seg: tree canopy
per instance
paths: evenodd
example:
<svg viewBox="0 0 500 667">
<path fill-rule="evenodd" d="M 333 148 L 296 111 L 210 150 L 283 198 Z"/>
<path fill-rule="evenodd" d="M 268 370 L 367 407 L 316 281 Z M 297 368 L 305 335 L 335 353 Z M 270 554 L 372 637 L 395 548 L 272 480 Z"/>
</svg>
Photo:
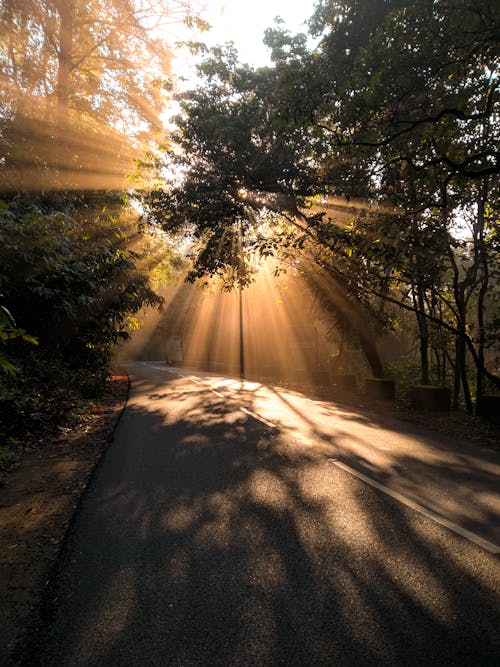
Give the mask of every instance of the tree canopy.
<svg viewBox="0 0 500 667">
<path fill-rule="evenodd" d="M 168 3 L 161 0 L 0 0 L 0 440 L 8 445 L 43 425 L 56 427 L 62 415 L 85 396 L 94 396 L 102 389 L 114 348 L 139 324 L 134 314 L 147 306 L 160 307 L 163 299 L 156 293 L 158 276 L 167 281 L 177 261 L 171 243 L 142 222 L 127 179 L 137 162 L 164 132 L 160 116 L 170 93 L 171 46 L 159 30 L 177 21 L 204 28 L 197 6 L 189 2 Z"/>
<path fill-rule="evenodd" d="M 133 160 L 142 158 L 144 153 L 163 132 L 162 116 L 171 87 L 171 46 L 160 29 L 178 21 L 206 28 L 195 5 L 187 0 L 174 3 L 161 0 L 112 0 L 84 2 L 80 0 L 2 0 L 0 8 L 0 86 L 3 94 L 0 106 L 0 129 L 3 147 L 3 162 L 0 166 L 0 188 L 15 188 L 93 187 L 124 187 L 124 173 L 133 171 Z"/>
<path fill-rule="evenodd" d="M 444 366 L 451 359 L 457 383 L 461 381 L 468 401 L 464 349 L 473 359 L 481 386 L 485 377 L 498 384 L 498 375 L 486 368 L 484 354 L 494 297 L 488 286 L 497 256 L 499 145 L 498 121 L 499 7 L 493 0 L 375 1 L 319 2 L 308 26 L 317 43 L 311 47 L 304 35 L 292 35 L 279 24 L 265 33 L 274 65 L 254 70 L 240 63 L 232 48 L 213 49 L 199 66 L 202 85 L 181 95 L 176 140 L 179 148 L 167 155 L 168 168 L 174 176 L 167 189 L 150 193 L 148 200 L 151 215 L 171 231 L 187 231 L 196 241 L 192 278 L 220 274 L 229 285 L 251 279 L 250 259 L 256 254 L 294 257 L 295 263 L 312 262 L 351 302 L 345 312 L 366 311 L 387 326 L 394 326 L 391 304 L 415 313 L 419 333 L 423 382 L 428 382 L 429 350 L 441 330 L 458 340 L 454 353 L 445 345 L 432 348 Z M 339 208 L 318 206 L 318 194 L 326 201 L 341 197 L 351 216 L 339 216 Z M 458 230 L 458 220 L 467 220 L 472 236 L 464 239 Z M 471 315 L 472 300 L 482 294 L 480 312 Z M 362 316 L 350 319 L 360 335 Z"/>
</svg>

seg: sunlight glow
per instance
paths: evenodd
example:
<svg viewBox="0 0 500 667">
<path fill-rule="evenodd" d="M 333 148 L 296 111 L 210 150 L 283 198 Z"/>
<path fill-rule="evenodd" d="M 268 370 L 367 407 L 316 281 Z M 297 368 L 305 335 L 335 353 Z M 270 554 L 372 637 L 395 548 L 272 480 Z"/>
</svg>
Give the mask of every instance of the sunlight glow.
<svg viewBox="0 0 500 667">
<path fill-rule="evenodd" d="M 266 66 L 270 63 L 269 53 L 263 43 L 264 31 L 272 27 L 277 16 L 284 20 L 284 27 L 295 33 L 306 31 L 305 21 L 312 15 L 315 4 L 313 0 L 308 0 L 293 3 L 288 0 L 256 0 L 251 3 L 245 3 L 238 0 L 215 0 L 207 8 L 207 19 L 212 26 L 211 30 L 204 36 L 209 45 L 222 44 L 229 41 L 233 41 L 242 61 L 256 67 Z"/>
<path fill-rule="evenodd" d="M 70 109 L 63 113 L 54 108 L 47 114 L 46 101 L 41 97 L 25 95 L 15 100 L 16 112 L 4 138 L 4 164 L 0 166 L 0 187 L 3 191 L 16 190 L 55 190 L 124 189 L 130 187 L 127 176 L 135 171 L 135 160 L 143 157 L 148 147 L 143 140 L 131 138 L 111 128 L 107 124 Z"/>
<path fill-rule="evenodd" d="M 241 373 L 241 343 L 243 347 L 244 376 L 249 379 L 284 378 L 300 383 L 311 383 L 317 378 L 318 370 L 326 368 L 330 354 L 335 347 L 327 338 L 323 324 L 312 316 L 310 309 L 310 296 L 298 277 L 275 278 L 274 261 L 268 260 L 264 264 L 254 283 L 240 294 L 239 291 L 221 292 L 217 283 L 210 289 L 184 283 L 168 288 L 164 293 L 166 302 L 162 313 L 148 312 L 143 330 L 133 334 L 132 339 L 119 352 L 120 360 L 140 359 L 162 360 L 190 368 L 237 376 Z"/>
<path fill-rule="evenodd" d="M 68 48 L 69 68 L 67 72 L 59 40 L 63 38 L 57 21 L 53 24 L 43 15 L 34 19 L 26 17 L 31 30 L 39 29 L 42 42 L 31 43 L 14 22 L 13 34 L 5 34 L 10 44 L 4 55 L 0 108 L 0 189 L 6 192 L 22 190 L 121 189 L 130 188 L 130 177 L 136 173 L 136 165 L 168 131 L 169 107 L 174 107 L 165 74 L 170 69 L 173 78 L 191 77 L 195 67 L 195 59 L 185 57 L 185 52 L 178 43 L 179 39 L 206 41 L 209 46 L 232 40 L 244 59 L 258 66 L 269 60 L 262 41 L 264 30 L 272 25 L 275 17 L 280 14 L 291 31 L 299 31 L 312 12 L 313 2 L 296 7 L 282 0 L 247 5 L 233 0 L 213 0 L 202 8 L 197 2 L 186 5 L 142 1 L 134 4 L 135 12 L 128 26 L 126 19 L 108 16 L 108 5 L 103 5 L 98 12 L 92 4 L 87 9 L 92 20 L 96 21 L 95 31 L 85 16 L 71 15 L 75 25 Z M 110 20 L 117 21 L 117 35 L 130 37 L 109 61 L 106 49 L 98 50 L 114 36 L 106 27 Z M 209 32 L 196 32 L 197 15 L 213 25 Z M 84 50 L 79 39 L 98 39 L 92 50 Z M 44 73 L 42 57 L 50 61 L 50 68 Z M 16 10 L 24 17 L 22 5 Z M 128 66 L 128 76 L 121 71 Z M 189 12 L 189 21 L 183 14 Z"/>
</svg>

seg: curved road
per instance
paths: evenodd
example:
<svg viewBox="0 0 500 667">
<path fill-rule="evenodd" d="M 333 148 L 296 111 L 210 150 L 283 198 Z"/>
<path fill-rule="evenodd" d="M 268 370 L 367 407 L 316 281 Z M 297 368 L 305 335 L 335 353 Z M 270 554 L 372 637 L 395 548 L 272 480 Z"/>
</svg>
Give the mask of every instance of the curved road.
<svg viewBox="0 0 500 667">
<path fill-rule="evenodd" d="M 61 562 L 52 606 L 53 616 L 37 655 L 40 665 L 96 667 L 111 665 L 206 666 L 343 665 L 498 665 L 500 661 L 500 455 L 424 433 L 416 428 L 274 388 L 165 366 L 160 363 L 131 364 L 132 388 L 129 402 L 112 443 L 80 508 Z"/>
</svg>

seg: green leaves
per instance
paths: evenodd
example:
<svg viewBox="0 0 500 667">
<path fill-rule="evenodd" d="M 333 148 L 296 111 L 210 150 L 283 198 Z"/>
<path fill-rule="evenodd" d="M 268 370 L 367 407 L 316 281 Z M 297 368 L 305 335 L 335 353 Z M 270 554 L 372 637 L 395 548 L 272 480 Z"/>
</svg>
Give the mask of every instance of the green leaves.
<svg viewBox="0 0 500 667">
<path fill-rule="evenodd" d="M 8 309 L 4 306 L 0 304 L 0 342 L 4 347 L 10 341 L 20 341 L 38 346 L 38 340 L 32 336 L 28 335 L 23 329 L 17 328 L 14 318 Z M 10 376 L 14 376 L 18 370 L 16 366 L 8 360 L 0 347 L 0 375 L 2 374 Z"/>
<path fill-rule="evenodd" d="M 4 357 L 0 354 L 0 375 L 2 374 L 13 377 L 18 372 L 18 368 Z"/>
<path fill-rule="evenodd" d="M 8 309 L 4 306 L 0 305 L 0 327 L 4 328 L 11 327 L 15 327 L 15 322 L 13 317 Z"/>
<path fill-rule="evenodd" d="M 0 314 L 0 335 L 5 345 L 39 342 L 45 353 L 61 352 L 82 362 L 91 358 L 85 345 L 90 341 L 96 349 L 108 356 L 130 314 L 140 309 L 143 304 L 160 305 L 161 301 L 151 288 L 147 271 L 160 261 L 165 263 L 164 272 L 171 256 L 165 244 L 147 244 L 148 258 L 144 260 L 136 230 L 137 219 L 123 203 L 120 195 L 80 195 L 75 193 L 57 197 L 55 202 L 33 197 L 18 197 L 0 211 L 0 234 L 4 240 L 0 278 L 5 298 Z M 8 322 L 9 308 L 15 310 L 19 328 Z M 135 237 L 136 250 L 127 248 L 128 237 Z M 62 205 L 59 211 L 54 205 Z"/>
</svg>

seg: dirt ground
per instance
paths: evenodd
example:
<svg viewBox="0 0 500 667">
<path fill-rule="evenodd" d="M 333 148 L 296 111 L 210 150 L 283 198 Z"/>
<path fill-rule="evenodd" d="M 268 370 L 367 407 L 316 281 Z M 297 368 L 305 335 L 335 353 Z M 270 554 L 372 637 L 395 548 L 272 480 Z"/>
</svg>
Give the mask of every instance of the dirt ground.
<svg viewBox="0 0 500 667">
<path fill-rule="evenodd" d="M 24 665 L 25 650 L 42 622 L 44 593 L 51 580 L 62 544 L 81 497 L 89 483 L 94 469 L 112 439 L 117 422 L 126 402 L 129 385 L 128 377 L 122 374 L 111 377 L 104 395 L 78 426 L 62 431 L 60 436 L 42 444 L 24 456 L 15 469 L 6 475 L 5 484 L 0 490 L 0 593 L 2 621 L 0 625 L 0 665 Z M 415 413 L 391 404 L 376 406 L 354 399 L 351 406 L 370 411 L 378 411 L 405 421 L 411 421 L 456 438 L 500 450 L 500 432 L 478 418 L 456 413 L 448 414 Z"/>
<path fill-rule="evenodd" d="M 127 375 L 115 375 L 109 379 L 105 393 L 77 426 L 61 429 L 59 436 L 39 445 L 23 457 L 12 471 L 6 474 L 4 484 L 0 489 L 0 593 L 2 621 L 0 625 L 0 665 L 22 665 L 22 654 L 41 621 L 45 587 L 49 584 L 65 535 L 75 513 L 79 500 L 90 481 L 93 470 L 113 437 L 114 430 L 127 398 L 129 382 Z"/>
</svg>

